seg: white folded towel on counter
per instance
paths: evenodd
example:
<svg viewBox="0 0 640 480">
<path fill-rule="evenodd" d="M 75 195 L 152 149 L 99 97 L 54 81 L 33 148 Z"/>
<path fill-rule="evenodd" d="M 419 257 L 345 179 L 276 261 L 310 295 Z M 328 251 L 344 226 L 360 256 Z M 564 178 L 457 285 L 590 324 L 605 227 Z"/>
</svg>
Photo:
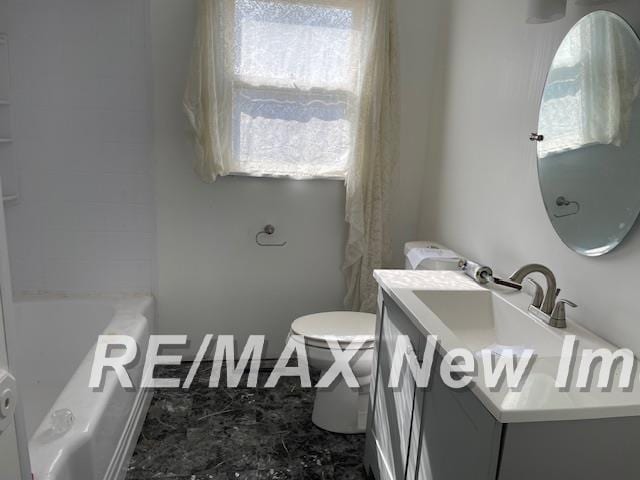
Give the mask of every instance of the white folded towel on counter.
<svg viewBox="0 0 640 480">
<path fill-rule="evenodd" d="M 422 262 L 426 260 L 435 260 L 457 262 L 461 260 L 457 254 L 451 250 L 428 247 L 424 247 L 420 248 L 413 248 L 408 252 L 407 257 L 412 268 L 416 270 Z"/>
<path fill-rule="evenodd" d="M 516 358 L 519 358 L 523 356 L 525 352 L 531 350 L 527 347 L 520 345 L 510 345 L 492 344 L 477 352 L 476 351 L 476 356 L 481 357 L 483 351 L 490 351 L 493 356 L 503 357 L 507 356 L 512 356 Z"/>
</svg>

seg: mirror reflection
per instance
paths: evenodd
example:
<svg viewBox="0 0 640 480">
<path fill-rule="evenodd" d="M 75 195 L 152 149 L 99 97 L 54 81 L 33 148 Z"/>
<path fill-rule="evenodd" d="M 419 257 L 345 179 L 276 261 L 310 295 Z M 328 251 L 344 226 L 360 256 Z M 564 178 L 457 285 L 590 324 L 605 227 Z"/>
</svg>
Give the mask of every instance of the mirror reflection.
<svg viewBox="0 0 640 480">
<path fill-rule="evenodd" d="M 569 247 L 582 254 L 593 256 L 607 253 L 618 245 L 632 228 L 640 210 L 640 84 L 640 41 L 634 31 L 621 17 L 609 12 L 600 11 L 590 14 L 577 23 L 564 39 L 555 56 L 548 75 L 540 110 L 538 133 L 544 137 L 538 144 L 538 169 L 543 199 L 550 219 L 558 234 Z"/>
</svg>

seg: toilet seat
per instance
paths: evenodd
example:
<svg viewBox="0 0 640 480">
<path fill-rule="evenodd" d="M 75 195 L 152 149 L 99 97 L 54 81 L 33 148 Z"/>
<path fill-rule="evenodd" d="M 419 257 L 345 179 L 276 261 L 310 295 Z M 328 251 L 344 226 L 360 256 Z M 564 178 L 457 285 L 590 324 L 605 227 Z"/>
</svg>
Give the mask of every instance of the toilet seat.
<svg viewBox="0 0 640 480">
<path fill-rule="evenodd" d="M 342 349 L 349 349 L 350 344 L 356 337 L 361 336 L 366 338 L 365 343 L 357 350 L 365 350 L 374 348 L 375 340 L 375 329 L 376 315 L 367 313 L 344 311 L 328 312 L 307 315 L 294 320 L 291 326 L 291 334 L 304 336 L 306 345 L 318 348 L 328 349 L 327 339 L 337 340 Z"/>
</svg>

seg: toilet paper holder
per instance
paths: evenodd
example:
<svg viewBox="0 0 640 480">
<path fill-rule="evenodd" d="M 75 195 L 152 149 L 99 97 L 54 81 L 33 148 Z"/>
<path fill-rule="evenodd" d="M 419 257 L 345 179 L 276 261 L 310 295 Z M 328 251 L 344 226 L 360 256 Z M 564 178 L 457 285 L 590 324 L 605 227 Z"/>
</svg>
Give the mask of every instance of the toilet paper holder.
<svg viewBox="0 0 640 480">
<path fill-rule="evenodd" d="M 284 247 L 287 243 L 286 241 L 279 243 L 266 243 L 260 240 L 262 235 L 270 236 L 275 233 L 275 228 L 272 224 L 267 224 L 263 229 L 256 234 L 255 240 L 257 245 L 263 247 Z"/>
</svg>

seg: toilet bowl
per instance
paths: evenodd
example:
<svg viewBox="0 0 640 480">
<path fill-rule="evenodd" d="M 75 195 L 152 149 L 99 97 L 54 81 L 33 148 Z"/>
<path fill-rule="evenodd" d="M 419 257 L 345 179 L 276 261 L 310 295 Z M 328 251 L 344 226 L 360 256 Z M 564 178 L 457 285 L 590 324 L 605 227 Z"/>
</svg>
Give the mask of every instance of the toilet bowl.
<svg viewBox="0 0 640 480">
<path fill-rule="evenodd" d="M 347 349 L 356 336 L 364 336 L 366 340 L 350 360 L 350 365 L 360 387 L 351 389 L 341 375 L 329 388 L 316 390 L 312 420 L 315 425 L 323 429 L 339 433 L 360 433 L 365 431 L 367 421 L 368 398 L 375 340 L 376 315 L 356 312 L 328 312 L 309 315 L 296 319 L 292 324 L 290 333 L 304 339 L 309 365 L 320 370 L 324 374 L 335 361 L 327 343 L 328 339 L 337 340 L 342 350 Z M 405 243 L 406 269 L 429 270 L 459 270 L 463 258 L 445 247 L 431 241 L 418 241 Z"/>
<path fill-rule="evenodd" d="M 347 434 L 364 432 L 366 428 L 369 389 L 375 339 L 375 326 L 376 318 L 374 314 L 344 311 L 319 313 L 300 317 L 292 323 L 291 334 L 303 338 L 309 365 L 321 371 L 322 375 L 333 365 L 335 359 L 326 340 L 336 340 L 343 351 L 352 348 L 350 344 L 358 337 L 364 341 L 350 360 L 349 364 L 359 386 L 358 388 L 350 388 L 341 374 L 329 387 L 316 389 L 312 419 L 313 423 L 320 428 L 333 432 Z"/>
</svg>

